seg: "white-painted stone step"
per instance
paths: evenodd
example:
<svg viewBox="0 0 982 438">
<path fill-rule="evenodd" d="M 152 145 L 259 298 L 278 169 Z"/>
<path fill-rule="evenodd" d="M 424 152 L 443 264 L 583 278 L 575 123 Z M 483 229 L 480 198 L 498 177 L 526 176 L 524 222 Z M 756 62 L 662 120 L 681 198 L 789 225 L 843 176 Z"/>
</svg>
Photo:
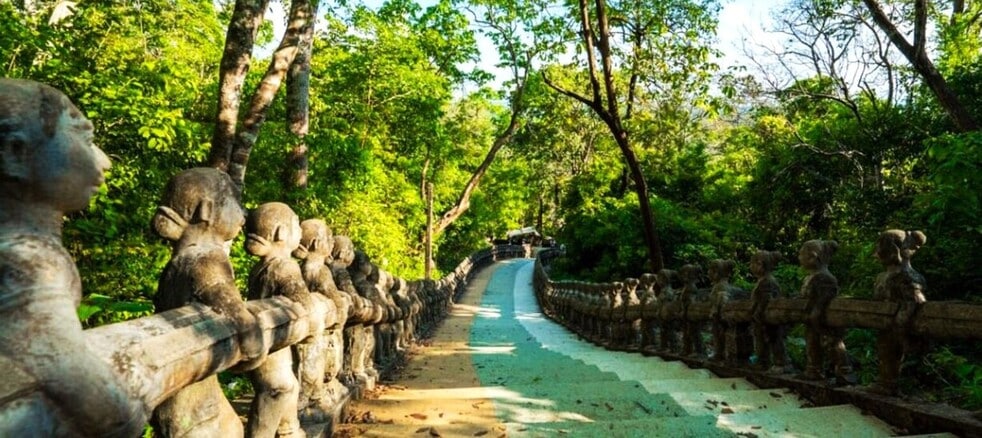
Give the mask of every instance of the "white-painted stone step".
<svg viewBox="0 0 982 438">
<path fill-rule="evenodd" d="M 648 392 L 655 394 L 660 393 L 683 392 L 715 391 L 736 390 L 755 390 L 759 388 L 742 378 L 695 378 L 693 379 L 672 379 L 650 380 L 639 380 L 638 383 L 642 385 Z"/>
<path fill-rule="evenodd" d="M 811 404 L 785 389 L 758 389 L 756 390 L 734 390 L 683 392 L 674 392 L 667 394 L 673 399 L 690 415 L 719 414 L 730 414 L 762 410 L 778 411 L 799 409 Z"/>
<path fill-rule="evenodd" d="M 848 405 L 838 405 L 806 409 L 774 411 L 762 410 L 718 416 L 717 426 L 735 433 L 752 434 L 759 436 L 831 437 L 855 437 L 859 438 L 876 437 L 890 437 L 896 432 L 886 423 L 874 416 L 863 414 L 858 408 Z"/>
</svg>

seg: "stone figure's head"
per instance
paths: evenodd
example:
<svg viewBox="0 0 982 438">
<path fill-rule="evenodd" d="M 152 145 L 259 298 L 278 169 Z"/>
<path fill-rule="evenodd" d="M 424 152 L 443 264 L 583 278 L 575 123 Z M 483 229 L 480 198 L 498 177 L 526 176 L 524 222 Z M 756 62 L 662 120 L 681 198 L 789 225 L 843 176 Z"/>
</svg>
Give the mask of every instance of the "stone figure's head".
<svg viewBox="0 0 982 438">
<path fill-rule="evenodd" d="M 758 250 L 751 258 L 749 267 L 751 272 L 755 277 L 762 278 L 773 272 L 782 257 L 781 253 L 777 251 Z"/>
<path fill-rule="evenodd" d="M 287 257 L 299 246 L 302 233 L 299 218 L 288 205 L 278 202 L 269 202 L 261 205 L 251 212 L 246 221 L 247 240 L 245 244 L 247 252 L 258 257 L 276 256 Z"/>
<path fill-rule="evenodd" d="M 334 245 L 332 253 L 334 264 L 343 268 L 350 266 L 353 262 L 355 257 L 354 245 L 349 237 L 342 235 L 334 235 Z"/>
<path fill-rule="evenodd" d="M 732 276 L 736 265 L 733 260 L 723 259 L 716 259 L 709 262 L 708 269 L 708 275 L 711 282 L 715 283 L 724 280 L 729 280 Z"/>
<path fill-rule="evenodd" d="M 701 267 L 695 264 L 686 264 L 679 269 L 678 274 L 684 283 L 688 285 L 692 284 L 693 285 L 698 282 L 703 272 Z"/>
<path fill-rule="evenodd" d="M 926 235 L 920 231 L 908 231 L 893 229 L 882 232 L 879 236 L 874 251 L 874 255 L 884 266 L 899 265 L 911 258 L 918 249 L 926 243 Z"/>
<path fill-rule="evenodd" d="M 648 273 L 643 273 L 640 278 L 639 287 L 646 290 L 650 289 L 657 286 L 657 278 L 656 274 Z"/>
<path fill-rule="evenodd" d="M 816 240 L 806 241 L 801 247 L 798 254 L 800 265 L 807 270 L 818 270 L 826 268 L 829 264 L 833 255 L 838 247 L 838 242 L 829 240 Z"/>
<path fill-rule="evenodd" d="M 656 287 L 659 291 L 667 289 L 671 287 L 673 281 L 678 275 L 676 271 L 667 269 L 660 269 L 656 274 L 657 280 Z"/>
<path fill-rule="evenodd" d="M 301 235 L 300 244 L 293 254 L 295 258 L 305 259 L 311 256 L 319 256 L 324 258 L 326 263 L 330 263 L 332 253 L 334 245 L 333 232 L 323 220 L 319 219 L 307 219 L 300 223 L 301 231 Z"/>
<path fill-rule="evenodd" d="M 93 144 L 93 126 L 63 93 L 51 87 L 34 81 L 0 78 L 0 198 L 47 205 L 59 212 L 69 212 L 84 209 L 104 181 L 104 173 L 110 166 L 109 157 Z"/>
<path fill-rule="evenodd" d="M 231 241 L 240 231 L 245 219 L 245 214 L 238 202 L 236 189 L 228 174 L 213 168 L 193 168 L 181 172 L 171 178 L 164 190 L 162 198 L 152 221 L 152 228 L 160 236 L 175 243 L 185 235 L 185 231 L 190 227 L 211 233 L 223 242 Z"/>
</svg>

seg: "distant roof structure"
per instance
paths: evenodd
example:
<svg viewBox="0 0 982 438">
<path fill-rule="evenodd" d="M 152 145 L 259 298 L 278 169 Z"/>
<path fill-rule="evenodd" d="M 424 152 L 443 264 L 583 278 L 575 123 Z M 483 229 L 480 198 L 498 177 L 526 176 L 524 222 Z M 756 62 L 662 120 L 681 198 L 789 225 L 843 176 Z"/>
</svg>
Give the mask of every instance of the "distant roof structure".
<svg viewBox="0 0 982 438">
<path fill-rule="evenodd" d="M 520 229 L 508 231 L 505 236 L 510 239 L 514 237 L 524 236 L 531 235 L 536 236 L 540 236 L 537 230 L 533 227 L 524 227 Z"/>
</svg>

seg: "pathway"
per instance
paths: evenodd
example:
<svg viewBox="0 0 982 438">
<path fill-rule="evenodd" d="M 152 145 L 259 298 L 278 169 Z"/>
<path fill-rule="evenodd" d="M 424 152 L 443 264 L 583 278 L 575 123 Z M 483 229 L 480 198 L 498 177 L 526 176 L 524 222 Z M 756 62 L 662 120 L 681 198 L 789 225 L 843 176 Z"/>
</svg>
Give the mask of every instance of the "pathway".
<svg viewBox="0 0 982 438">
<path fill-rule="evenodd" d="M 399 381 L 380 392 L 378 398 L 353 402 L 351 411 L 375 423 L 342 425 L 339 435 L 384 437 L 435 436 L 571 436 L 624 437 L 685 436 L 704 437 L 723 436 L 843 436 L 874 437 L 894 435 L 889 425 L 850 406 L 809 407 L 806 401 L 783 389 L 760 389 L 741 378 L 718 378 L 708 371 L 637 354 L 608 351 L 585 342 L 540 314 L 531 287 L 533 261 L 526 259 L 503 261 L 482 272 L 471 284 L 465 296 L 433 338 L 431 345 L 417 350 Z"/>
</svg>

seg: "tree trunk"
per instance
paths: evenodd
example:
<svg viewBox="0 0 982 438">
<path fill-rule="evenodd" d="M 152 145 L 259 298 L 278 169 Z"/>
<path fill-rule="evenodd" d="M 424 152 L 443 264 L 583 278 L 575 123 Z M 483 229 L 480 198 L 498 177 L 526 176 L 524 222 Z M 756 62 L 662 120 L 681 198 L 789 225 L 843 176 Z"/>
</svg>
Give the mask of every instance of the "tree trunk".
<svg viewBox="0 0 982 438">
<path fill-rule="evenodd" d="M 209 158 L 209 165 L 224 171 L 228 170 L 236 128 L 240 103 L 242 85 L 250 67 L 251 55 L 259 25 L 263 22 L 263 16 L 268 4 L 269 0 L 237 0 L 226 36 L 225 46 L 220 66 L 219 92 L 216 118 Z"/>
<path fill-rule="evenodd" d="M 307 22 L 314 20 L 311 0 L 294 0 L 291 5 L 290 16 L 287 29 L 271 61 L 263 78 L 252 97 L 248 113 L 243 119 L 242 126 L 236 135 L 228 168 L 228 172 L 236 186 L 241 190 L 244 186 L 244 177 L 251 151 L 258 137 L 259 132 L 266 118 L 267 112 L 282 82 L 287 70 L 293 62 L 296 56 L 301 33 Z"/>
<path fill-rule="evenodd" d="M 927 55 L 925 46 L 926 36 L 926 23 L 927 9 L 926 0 L 915 0 L 915 26 L 914 31 L 915 43 L 911 44 L 901 33 L 893 22 L 888 17 L 877 0 L 863 0 L 877 25 L 885 32 L 892 43 L 906 58 L 920 75 L 926 84 L 938 100 L 941 106 L 961 132 L 973 131 L 978 129 L 977 123 L 947 84 L 944 78 Z"/>
<path fill-rule="evenodd" d="M 524 88 L 524 81 L 519 85 L 517 85 L 518 89 L 513 97 L 512 110 L 509 125 L 495 140 L 481 164 L 474 172 L 453 206 L 442 215 L 435 225 L 432 233 L 435 237 L 444 231 L 470 207 L 470 198 L 479 185 L 481 179 L 493 162 L 498 151 L 510 141 L 520 124 L 521 112 L 521 101 Z"/>
<path fill-rule="evenodd" d="M 287 117 L 290 131 L 296 138 L 297 143 L 291 151 L 288 158 L 289 186 L 298 189 L 306 189 L 308 182 L 308 148 L 305 142 L 305 137 L 309 131 L 309 99 L 311 58 L 313 41 L 314 19 L 309 19 L 302 31 L 297 54 L 289 70 L 287 77 Z M 317 4 L 311 5 L 311 17 L 316 17 Z"/>
<path fill-rule="evenodd" d="M 635 184 L 635 192 L 639 199 L 639 207 L 645 242 L 649 255 L 650 266 L 653 271 L 661 270 L 664 266 L 660 243 L 655 226 L 654 218 L 648 197 L 648 187 L 638 160 L 629 141 L 628 131 L 623 126 L 618 104 L 610 41 L 610 33 L 605 0 L 595 0 L 597 20 L 596 50 L 594 46 L 595 36 L 591 25 L 589 12 L 586 0 L 579 0 L 583 42 L 587 53 L 588 67 L 593 95 L 589 98 L 562 88 L 552 82 L 543 74 L 544 81 L 551 88 L 588 106 L 605 122 L 619 147 Z M 606 103 L 600 90 L 600 80 L 597 76 L 596 60 L 593 50 L 599 51 L 603 75 L 603 84 Z"/>
</svg>

